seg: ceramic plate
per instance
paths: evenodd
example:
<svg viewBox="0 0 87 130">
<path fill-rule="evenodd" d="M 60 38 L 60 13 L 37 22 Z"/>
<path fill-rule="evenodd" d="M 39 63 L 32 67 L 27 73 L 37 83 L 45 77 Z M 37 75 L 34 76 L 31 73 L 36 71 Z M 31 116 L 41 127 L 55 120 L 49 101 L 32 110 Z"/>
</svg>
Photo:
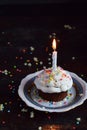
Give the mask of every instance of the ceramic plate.
<svg viewBox="0 0 87 130">
<path fill-rule="evenodd" d="M 85 81 L 83 80 L 78 76 L 74 73 L 68 71 L 70 74 L 72 78 L 74 83 L 71 89 L 68 90 L 67 95 L 62 101 L 56 102 L 49 101 L 45 100 L 39 96 L 38 91 L 34 84 L 34 80 L 37 75 L 43 71 L 44 70 L 31 74 L 30 74 L 23 79 L 22 80 L 19 87 L 18 92 L 18 93 L 21 98 L 28 106 L 41 111 L 56 112 L 63 112 L 68 111 L 80 105 L 86 100 L 87 96 L 87 85 Z"/>
</svg>

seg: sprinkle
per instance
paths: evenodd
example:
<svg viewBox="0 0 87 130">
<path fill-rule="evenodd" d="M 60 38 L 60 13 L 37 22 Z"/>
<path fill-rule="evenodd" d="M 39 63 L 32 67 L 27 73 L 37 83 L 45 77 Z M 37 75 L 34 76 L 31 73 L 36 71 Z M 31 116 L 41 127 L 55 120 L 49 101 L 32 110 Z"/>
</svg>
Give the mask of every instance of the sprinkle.
<svg viewBox="0 0 87 130">
<path fill-rule="evenodd" d="M 19 69 L 15 70 L 18 72 L 21 72 L 21 70 Z"/>
<path fill-rule="evenodd" d="M 38 102 L 42 102 L 42 99 L 39 99 Z"/>
<path fill-rule="evenodd" d="M 28 66 L 31 67 L 33 65 L 30 63 L 28 63 Z"/>
<path fill-rule="evenodd" d="M 77 121 L 81 121 L 81 118 L 79 117 L 76 118 Z"/>
<path fill-rule="evenodd" d="M 9 113 L 12 111 L 8 110 L 6 111 Z"/>
<path fill-rule="evenodd" d="M 38 58 L 36 57 L 35 57 L 32 59 L 36 62 L 38 62 Z"/>
<path fill-rule="evenodd" d="M 38 65 L 37 61 L 36 64 L 37 65 Z"/>
<path fill-rule="evenodd" d="M 40 61 L 40 65 L 44 64 L 42 63 L 44 62 Z"/>
<path fill-rule="evenodd" d="M 18 114 L 18 118 L 19 117 L 22 115 Z"/>
<path fill-rule="evenodd" d="M 37 71 L 40 69 L 36 68 L 36 72 Z"/>
<path fill-rule="evenodd" d="M 53 102 L 51 100 L 49 103 L 49 106 L 53 105 Z"/>
<path fill-rule="evenodd" d="M 43 69 L 46 69 L 46 66 L 43 66 Z"/>
<path fill-rule="evenodd" d="M 30 46 L 30 50 L 33 51 L 36 49 L 32 46 Z"/>
<path fill-rule="evenodd" d="M 24 65 L 27 66 L 27 63 L 25 61 Z"/>
<path fill-rule="evenodd" d="M 49 57 L 50 56 L 53 54 L 49 53 Z"/>
<path fill-rule="evenodd" d="M 7 105 L 7 102 L 5 102 L 5 105 Z"/>
<path fill-rule="evenodd" d="M 48 115 L 48 119 L 51 119 L 50 115 L 49 117 Z"/>
<path fill-rule="evenodd" d="M 40 126 L 39 125 L 38 130 L 42 130 L 42 127 Z"/>
<path fill-rule="evenodd" d="M 9 74 L 11 74 L 10 70 L 8 73 Z"/>
<path fill-rule="evenodd" d="M 26 62 L 30 62 L 29 58 L 28 60 L 27 58 Z"/>
<path fill-rule="evenodd" d="M 69 97 L 69 96 L 66 97 L 68 101 Z"/>
<path fill-rule="evenodd" d="M 4 105 L 2 104 L 0 104 L 0 111 L 3 111 L 4 109 Z"/>
<path fill-rule="evenodd" d="M 48 58 L 48 61 L 51 61 L 51 58 Z"/>
<path fill-rule="evenodd" d="M 78 125 L 81 123 L 78 121 L 75 123 Z"/>
<path fill-rule="evenodd" d="M 72 60 L 75 60 L 75 57 L 72 57 Z"/>
<path fill-rule="evenodd" d="M 24 54 L 26 51 L 25 47 L 22 51 Z"/>
<path fill-rule="evenodd" d="M 13 77 L 12 73 L 11 75 L 10 73 L 10 77 Z"/>
<path fill-rule="evenodd" d="M 9 100 L 9 104 L 12 104 L 11 100 L 10 102 Z"/>
<path fill-rule="evenodd" d="M 78 95 L 80 95 L 82 98 L 83 94 L 84 93 L 82 93 Z"/>
<path fill-rule="evenodd" d="M 9 74 L 5 72 L 4 74 L 7 75 Z"/>
<path fill-rule="evenodd" d="M 84 77 L 83 73 L 82 75 L 81 73 L 81 77 Z"/>
<path fill-rule="evenodd" d="M 51 65 L 51 62 L 48 62 L 49 65 Z"/>
<path fill-rule="evenodd" d="M 10 42 L 6 43 L 9 45 L 12 43 Z"/>
<path fill-rule="evenodd" d="M 52 35 L 49 35 L 49 38 L 52 38 Z"/>
<path fill-rule="evenodd" d="M 77 128 L 74 126 L 71 128 L 74 130 Z"/>
<path fill-rule="evenodd" d="M 12 67 L 15 69 L 18 67 L 15 65 Z"/>
<path fill-rule="evenodd" d="M 34 112 L 32 110 L 30 113 L 30 118 L 34 118 Z"/>
<path fill-rule="evenodd" d="M 65 106 L 67 103 L 68 102 L 64 102 Z"/>
<path fill-rule="evenodd" d="M 21 111 L 22 112 L 28 112 L 28 109 L 23 108 Z"/>
<path fill-rule="evenodd" d="M 21 61 L 23 58 L 24 57 L 20 57 Z"/>
<path fill-rule="evenodd" d="M 18 56 L 16 56 L 15 59 L 18 59 Z"/>
<path fill-rule="evenodd" d="M 45 109 L 45 107 L 42 107 L 42 109 Z"/>
<path fill-rule="evenodd" d="M 13 79 L 11 82 L 14 83 Z"/>
<path fill-rule="evenodd" d="M 7 122 L 3 121 L 2 120 L 2 124 L 5 124 Z"/>
<path fill-rule="evenodd" d="M 32 55 L 32 52 L 28 53 Z"/>
<path fill-rule="evenodd" d="M 2 32 L 2 34 L 5 34 L 5 32 Z"/>
</svg>

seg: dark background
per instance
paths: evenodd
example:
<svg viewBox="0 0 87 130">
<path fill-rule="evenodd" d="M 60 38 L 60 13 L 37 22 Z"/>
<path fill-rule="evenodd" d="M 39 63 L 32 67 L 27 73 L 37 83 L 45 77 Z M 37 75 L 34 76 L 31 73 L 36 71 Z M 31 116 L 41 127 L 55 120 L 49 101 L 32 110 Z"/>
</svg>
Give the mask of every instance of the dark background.
<svg viewBox="0 0 87 130">
<path fill-rule="evenodd" d="M 86 0 L 1 0 L 0 3 L 1 4 L 5 5 L 6 4 L 33 4 L 40 3 L 38 4 L 50 3 L 48 4 L 55 3 L 86 3 Z"/>
<path fill-rule="evenodd" d="M 57 40 L 58 45 L 57 49 L 58 53 L 58 65 L 66 69 L 75 73 L 86 81 L 87 81 L 87 12 L 87 5 L 86 1 L 72 1 L 64 0 L 44 1 L 46 0 L 40 1 L 15 1 L 8 1 L 2 0 L 4 1 L 0 1 L 0 107 L 2 103 L 4 107 L 2 111 L 1 106 L 0 108 L 0 130 L 29 130 L 38 130 L 40 126 L 44 129 L 45 125 L 48 125 L 48 130 L 50 126 L 55 126 L 55 130 L 59 129 L 63 129 L 70 130 L 75 129 L 79 130 L 82 129 L 86 130 L 87 128 L 86 121 L 87 123 L 87 100 L 82 105 L 67 112 L 59 113 L 53 113 L 41 112 L 27 106 L 20 98 L 18 94 L 18 87 L 22 79 L 27 75 L 41 69 L 45 66 L 47 67 L 51 67 L 51 60 L 51 56 L 48 54 L 53 52 L 51 47 L 52 39 L 55 32 Z M 32 111 L 34 113 L 34 117 L 32 119 L 30 116 Z M 33 58 L 36 57 L 39 59 L 36 63 Z M 29 62 L 33 66 L 28 66 Z M 26 112 L 21 111 L 25 108 Z M 31 50 L 31 47 L 33 47 L 34 51 Z M 41 61 L 44 64 L 40 64 Z M 77 119 L 80 118 L 80 121 Z"/>
</svg>

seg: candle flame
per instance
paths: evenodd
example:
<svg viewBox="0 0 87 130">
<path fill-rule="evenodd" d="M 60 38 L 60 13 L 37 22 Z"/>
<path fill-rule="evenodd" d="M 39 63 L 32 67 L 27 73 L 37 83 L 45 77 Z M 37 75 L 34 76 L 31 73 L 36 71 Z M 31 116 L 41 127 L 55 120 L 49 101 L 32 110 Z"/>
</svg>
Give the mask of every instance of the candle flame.
<svg viewBox="0 0 87 130">
<path fill-rule="evenodd" d="M 56 41 L 57 40 L 53 39 L 52 47 L 55 51 L 56 49 Z"/>
</svg>

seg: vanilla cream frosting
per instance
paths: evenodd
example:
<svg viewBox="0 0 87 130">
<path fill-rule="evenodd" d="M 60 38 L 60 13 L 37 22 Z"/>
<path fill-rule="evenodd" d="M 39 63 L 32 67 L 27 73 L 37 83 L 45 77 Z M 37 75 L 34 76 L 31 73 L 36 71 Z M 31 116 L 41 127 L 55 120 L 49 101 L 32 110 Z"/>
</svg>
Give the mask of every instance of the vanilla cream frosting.
<svg viewBox="0 0 87 130">
<path fill-rule="evenodd" d="M 36 85 L 37 89 L 38 89 L 46 93 L 57 93 L 64 92 L 71 88 L 73 83 L 73 81 L 68 71 L 67 71 L 63 69 L 59 66 L 58 66 L 55 72 L 54 70 L 53 72 L 52 68 L 49 68 L 44 70 L 35 78 L 34 83 Z"/>
</svg>

